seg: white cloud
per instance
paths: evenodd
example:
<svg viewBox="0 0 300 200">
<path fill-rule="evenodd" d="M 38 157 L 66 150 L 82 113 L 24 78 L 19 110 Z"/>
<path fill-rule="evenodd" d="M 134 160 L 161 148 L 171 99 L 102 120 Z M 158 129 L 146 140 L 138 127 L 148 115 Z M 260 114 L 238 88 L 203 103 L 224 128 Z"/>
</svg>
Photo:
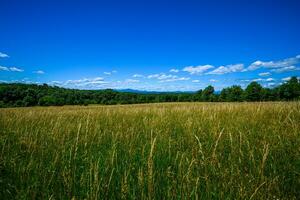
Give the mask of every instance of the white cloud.
<svg viewBox="0 0 300 200">
<path fill-rule="evenodd" d="M 126 78 L 125 83 L 136 83 L 140 82 L 140 80 L 132 79 L 127 79 Z"/>
<path fill-rule="evenodd" d="M 177 69 L 172 69 L 168 72 L 174 73 L 178 73 L 180 71 Z"/>
<path fill-rule="evenodd" d="M 25 70 L 15 67 L 8 67 L 0 66 L 0 71 L 5 71 L 18 72 L 22 72 Z"/>
<path fill-rule="evenodd" d="M 169 82 L 182 81 L 186 81 L 190 79 L 189 77 L 175 77 L 177 76 L 173 77 L 159 81 L 162 82 Z"/>
<path fill-rule="evenodd" d="M 193 83 L 199 83 L 201 81 L 199 80 L 192 80 Z"/>
<path fill-rule="evenodd" d="M 106 84 L 107 82 L 106 83 L 102 77 L 96 77 L 94 78 L 86 78 L 75 80 L 69 80 L 62 83 L 62 85 L 73 86 L 79 87 L 84 86 L 99 85 Z"/>
<path fill-rule="evenodd" d="M 144 76 L 140 74 L 135 74 L 131 77 L 136 78 L 143 78 Z"/>
<path fill-rule="evenodd" d="M 25 71 L 21 69 L 16 67 L 10 67 L 9 70 L 15 72 L 22 72 Z"/>
<path fill-rule="evenodd" d="M 271 70 L 272 72 L 281 73 L 285 72 L 294 71 L 300 70 L 300 67 L 291 66 L 287 66 L 287 67 L 280 68 Z"/>
<path fill-rule="evenodd" d="M 260 82 L 264 80 L 265 79 L 259 78 L 251 80 L 255 82 Z"/>
<path fill-rule="evenodd" d="M 163 74 L 159 76 L 158 75 L 157 79 L 161 80 L 170 79 L 174 79 L 178 77 L 175 75 L 169 75 Z"/>
<path fill-rule="evenodd" d="M 293 77 L 289 76 L 291 77 L 287 77 L 280 79 L 283 81 L 288 81 Z M 297 80 L 300 81 L 300 77 L 299 76 L 295 78 L 299 79 Z"/>
<path fill-rule="evenodd" d="M 247 70 L 251 70 L 249 71 L 255 70 L 261 67 L 261 65 L 262 67 L 264 63 L 263 62 L 258 60 L 258 61 L 253 62 L 247 69 Z"/>
<path fill-rule="evenodd" d="M 243 82 L 250 82 L 252 80 L 246 79 L 243 79 L 239 81 Z"/>
<path fill-rule="evenodd" d="M 270 72 L 262 72 L 264 73 L 259 73 L 258 75 L 263 77 L 268 76 L 272 75 L 271 74 Z"/>
<path fill-rule="evenodd" d="M 156 78 L 160 76 L 160 74 L 150 74 L 152 75 L 148 75 L 147 78 L 150 79 Z"/>
<path fill-rule="evenodd" d="M 63 83 L 64 82 L 60 81 L 52 81 L 48 84 L 59 85 Z"/>
<path fill-rule="evenodd" d="M 290 80 L 292 78 L 290 77 L 289 77 L 282 78 L 282 81 L 286 81 L 285 82 Z"/>
<path fill-rule="evenodd" d="M 188 66 L 182 69 L 184 70 L 181 71 L 189 72 L 191 74 L 201 74 L 210 69 L 214 68 L 214 66 L 210 65 L 202 65 L 198 66 Z"/>
<path fill-rule="evenodd" d="M 221 66 L 214 70 L 207 73 L 208 74 L 216 74 L 218 75 L 223 74 L 236 72 L 240 72 L 244 70 L 244 64 L 235 64 L 231 65 Z"/>
<path fill-rule="evenodd" d="M 158 74 L 154 74 L 150 75 L 147 76 L 148 79 L 156 79 L 160 80 L 169 79 L 174 79 L 178 77 L 175 75 L 169 75 L 162 73 Z"/>
<path fill-rule="evenodd" d="M 92 80 L 97 81 L 103 81 L 105 79 L 101 77 L 95 77 L 97 78 L 93 78 Z"/>
<path fill-rule="evenodd" d="M 274 82 L 275 80 L 276 79 L 269 77 L 271 78 L 262 79 L 264 78 L 258 78 L 250 80 L 251 79 L 243 79 L 239 81 L 243 82 L 253 82 L 251 81 L 260 82 Z"/>
<path fill-rule="evenodd" d="M 0 58 L 8 58 L 9 56 L 7 54 L 3 53 L 0 52 Z"/>
<path fill-rule="evenodd" d="M 218 82 L 218 80 L 212 79 L 210 79 L 210 82 Z"/>
<path fill-rule="evenodd" d="M 271 82 L 273 83 L 268 83 L 267 85 L 268 87 L 272 87 L 276 86 L 276 83 L 275 83 Z"/>
<path fill-rule="evenodd" d="M 2 66 L 0 66 L 0 71 L 9 71 L 9 68 Z"/>
<path fill-rule="evenodd" d="M 117 71 L 115 70 L 110 71 L 112 72 L 102 72 L 106 75 L 112 75 L 113 73 L 117 73 Z"/>
<path fill-rule="evenodd" d="M 261 68 L 272 68 L 270 69 L 279 68 L 288 67 L 296 64 L 300 62 L 300 55 L 298 55 L 296 56 L 291 58 L 283 59 L 285 60 L 271 61 L 266 61 L 268 62 L 261 61 L 259 60 L 252 63 L 247 69 L 247 70 L 252 71 Z"/>
<path fill-rule="evenodd" d="M 266 81 L 268 82 L 272 82 L 276 80 L 273 78 L 267 78 Z"/>
<path fill-rule="evenodd" d="M 38 71 L 34 71 L 33 73 L 40 74 L 45 74 L 45 72 L 41 70 L 36 70 Z"/>
</svg>

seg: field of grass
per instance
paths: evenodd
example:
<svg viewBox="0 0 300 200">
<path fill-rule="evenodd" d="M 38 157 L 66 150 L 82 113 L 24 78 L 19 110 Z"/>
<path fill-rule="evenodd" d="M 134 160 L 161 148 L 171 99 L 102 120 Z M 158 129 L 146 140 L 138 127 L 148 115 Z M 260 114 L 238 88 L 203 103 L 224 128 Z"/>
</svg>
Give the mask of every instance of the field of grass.
<svg viewBox="0 0 300 200">
<path fill-rule="evenodd" d="M 76 106 L 54 107 L 14 108 L 0 109 L 0 199 L 300 199 L 300 102 L 283 103 L 179 103 L 112 106 L 90 106 L 84 107 Z"/>
</svg>

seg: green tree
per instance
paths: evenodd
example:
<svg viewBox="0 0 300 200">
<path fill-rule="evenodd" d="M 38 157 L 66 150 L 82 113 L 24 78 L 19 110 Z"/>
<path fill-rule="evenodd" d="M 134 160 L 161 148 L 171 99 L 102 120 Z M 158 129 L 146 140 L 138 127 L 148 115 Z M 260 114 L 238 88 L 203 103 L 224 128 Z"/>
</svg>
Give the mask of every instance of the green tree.
<svg viewBox="0 0 300 200">
<path fill-rule="evenodd" d="M 251 82 L 247 87 L 245 90 L 245 100 L 248 101 L 261 101 L 262 99 L 262 91 L 263 87 L 258 83 L 256 82 Z"/>
<path fill-rule="evenodd" d="M 279 89 L 279 95 L 281 99 L 287 100 L 291 100 L 299 98 L 300 94 L 300 84 L 298 78 L 294 76 L 295 77 L 291 77 L 291 79 L 285 83 L 280 86 Z"/>
<path fill-rule="evenodd" d="M 2 101 L 0 101 L 0 108 L 4 108 L 5 107 L 5 103 Z"/>
<path fill-rule="evenodd" d="M 214 99 L 214 87 L 210 85 L 208 86 L 203 90 L 202 95 L 202 100 L 207 101 L 213 101 Z"/>
<path fill-rule="evenodd" d="M 202 91 L 203 93 L 202 89 L 201 89 L 197 91 L 194 96 L 194 101 L 201 101 L 202 97 Z"/>
<path fill-rule="evenodd" d="M 36 103 L 36 99 L 35 99 L 31 96 L 27 95 L 29 96 L 26 96 L 23 100 L 24 107 L 25 106 L 32 106 L 36 105 L 37 101 Z"/>
<path fill-rule="evenodd" d="M 55 99 L 53 96 L 46 95 L 48 96 L 45 96 L 39 99 L 39 100 L 38 104 L 42 106 L 51 106 L 56 104 Z"/>
<path fill-rule="evenodd" d="M 219 96 L 219 101 L 223 102 L 228 101 L 230 101 L 229 96 L 229 88 L 227 87 L 228 88 L 223 88 Z"/>
<path fill-rule="evenodd" d="M 229 88 L 229 93 L 228 100 L 231 101 L 242 101 L 243 99 L 243 92 L 244 92 L 242 88 L 241 87 L 241 86 L 234 85 L 230 87 Z"/>
</svg>

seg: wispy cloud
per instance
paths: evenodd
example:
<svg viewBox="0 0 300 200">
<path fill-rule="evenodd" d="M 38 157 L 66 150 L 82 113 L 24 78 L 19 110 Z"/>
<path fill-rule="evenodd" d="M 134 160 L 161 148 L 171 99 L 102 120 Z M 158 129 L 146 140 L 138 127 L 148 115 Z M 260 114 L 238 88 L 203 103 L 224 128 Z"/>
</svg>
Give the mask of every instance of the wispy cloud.
<svg viewBox="0 0 300 200">
<path fill-rule="evenodd" d="M 269 87 L 273 87 L 279 84 L 277 83 L 271 82 L 266 84 L 268 85 L 267 86 Z"/>
<path fill-rule="evenodd" d="M 175 77 L 168 78 L 160 81 L 161 82 L 169 82 L 182 81 L 186 81 L 191 79 L 188 77 L 179 77 L 175 76 Z"/>
<path fill-rule="evenodd" d="M 183 81 L 190 80 L 190 78 L 188 77 L 180 77 L 176 75 L 167 74 L 163 73 L 158 73 L 160 74 L 152 74 L 147 76 L 148 79 L 156 79 L 161 83 L 168 82 Z"/>
<path fill-rule="evenodd" d="M 287 77 L 280 79 L 285 82 L 289 81 L 291 78 L 291 76 Z M 300 77 L 298 77 L 297 78 L 300 82 Z"/>
<path fill-rule="evenodd" d="M 294 71 L 300 70 L 300 67 L 292 66 L 287 66 L 285 67 L 284 67 L 276 69 L 271 70 L 272 72 L 281 73 L 285 72 Z"/>
<path fill-rule="evenodd" d="M 25 70 L 15 67 L 8 67 L 0 66 L 0 71 L 5 71 L 18 72 L 22 72 Z"/>
<path fill-rule="evenodd" d="M 262 77 L 270 76 L 272 74 L 269 72 L 265 72 L 257 74 Z"/>
<path fill-rule="evenodd" d="M 180 71 L 177 69 L 172 69 L 168 72 L 174 73 L 178 73 Z"/>
<path fill-rule="evenodd" d="M 187 73 L 194 74 L 202 74 L 208 70 L 214 68 L 214 66 L 210 65 L 202 65 L 198 66 L 188 66 L 182 69 L 182 71 L 189 72 Z"/>
<path fill-rule="evenodd" d="M 235 64 L 231 65 L 221 66 L 214 70 L 207 73 L 208 74 L 212 74 L 219 75 L 223 74 L 236 72 L 240 72 L 244 70 L 244 64 Z"/>
<path fill-rule="evenodd" d="M 125 83 L 136 83 L 140 82 L 140 80 L 134 79 L 127 79 L 126 78 Z"/>
<path fill-rule="evenodd" d="M 251 80 L 249 79 L 242 79 L 238 81 L 242 82 L 251 82 Z"/>
<path fill-rule="evenodd" d="M 251 81 L 260 82 L 273 82 L 277 79 L 271 78 L 265 78 L 267 79 L 261 78 L 256 78 L 254 79 L 242 79 L 238 81 L 243 82 L 253 82 Z"/>
<path fill-rule="evenodd" d="M 104 81 L 104 78 L 100 77 L 96 77 L 94 78 L 86 78 L 74 80 L 68 80 L 64 82 L 56 83 L 64 86 L 68 87 L 81 88 L 94 88 L 103 87 L 109 82 Z"/>
<path fill-rule="evenodd" d="M 266 61 L 268 62 L 258 60 L 252 63 L 247 69 L 247 70 L 252 71 L 261 68 L 271 68 L 269 69 L 281 68 L 288 67 L 296 64 L 300 62 L 300 55 L 298 55 L 296 56 L 291 58 L 287 58 L 282 60 L 274 61 Z"/>
<path fill-rule="evenodd" d="M 10 67 L 10 69 L 9 67 L 10 71 L 17 72 L 23 72 L 25 70 L 15 67 Z"/>
<path fill-rule="evenodd" d="M 8 58 L 9 56 L 7 54 L 0 52 L 0 58 Z"/>
<path fill-rule="evenodd" d="M 0 71 L 9 71 L 9 68 L 8 67 L 0 66 Z"/>
<path fill-rule="evenodd" d="M 97 77 L 95 78 L 86 78 L 74 80 L 68 80 L 65 82 L 66 84 L 83 83 L 98 81 L 102 81 L 105 80 L 101 77 Z"/>
<path fill-rule="evenodd" d="M 40 74 L 45 74 L 45 72 L 41 70 L 36 70 L 38 71 L 34 71 L 33 73 Z"/>
<path fill-rule="evenodd" d="M 134 78 L 143 78 L 145 76 L 143 75 L 139 74 L 135 74 L 131 76 Z"/>
<path fill-rule="evenodd" d="M 150 79 L 157 78 L 162 74 L 150 74 L 152 75 L 148 75 L 147 78 Z"/>
<path fill-rule="evenodd" d="M 199 83 L 201 81 L 199 80 L 192 80 L 193 83 Z"/>
<path fill-rule="evenodd" d="M 56 85 L 60 85 L 64 83 L 61 81 L 52 81 L 48 84 L 52 85 L 52 84 Z"/>
<path fill-rule="evenodd" d="M 113 73 L 117 73 L 117 71 L 115 70 L 113 70 L 109 72 L 102 72 L 106 75 L 112 75 Z"/>
<path fill-rule="evenodd" d="M 276 80 L 273 78 L 267 78 L 266 81 L 268 82 L 272 82 Z"/>
<path fill-rule="evenodd" d="M 148 79 L 156 79 L 161 80 L 168 79 L 177 78 L 177 76 L 175 75 L 170 75 L 162 73 L 158 73 L 160 74 L 152 74 L 147 76 Z"/>
<path fill-rule="evenodd" d="M 281 80 L 286 82 L 287 81 L 288 81 L 292 78 L 290 77 L 284 77 L 286 78 L 282 78 Z"/>
<path fill-rule="evenodd" d="M 210 82 L 218 82 L 218 80 L 214 79 L 210 79 Z"/>
<path fill-rule="evenodd" d="M 300 67 L 297 67 L 294 65 L 300 63 L 300 55 L 297 55 L 297 56 L 290 58 L 285 59 L 276 61 L 266 61 L 268 62 L 258 60 L 252 63 L 251 63 L 246 69 L 243 63 L 226 65 L 224 66 L 222 65 L 211 71 L 207 72 L 209 70 L 215 68 L 213 65 L 208 65 L 190 66 L 183 68 L 182 71 L 185 71 L 190 73 L 191 74 L 204 74 L 220 75 L 230 73 L 239 72 L 243 72 L 256 70 L 260 68 L 266 68 L 271 69 L 272 72 L 283 73 L 281 72 L 300 70 Z M 259 74 L 259 76 L 269 76 L 272 74 L 269 72 L 264 72 Z"/>
</svg>

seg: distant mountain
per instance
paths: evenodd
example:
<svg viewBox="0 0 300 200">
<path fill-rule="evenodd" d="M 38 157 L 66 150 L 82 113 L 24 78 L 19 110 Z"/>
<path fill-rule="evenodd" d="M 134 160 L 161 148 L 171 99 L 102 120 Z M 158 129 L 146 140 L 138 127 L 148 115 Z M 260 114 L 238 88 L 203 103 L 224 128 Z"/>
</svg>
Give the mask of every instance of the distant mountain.
<svg viewBox="0 0 300 200">
<path fill-rule="evenodd" d="M 133 93 L 142 94 L 158 94 L 171 93 L 175 93 L 177 94 L 182 93 L 186 93 L 191 94 L 197 92 L 195 91 L 150 91 L 142 90 L 126 89 L 114 89 L 114 91 L 123 92 Z"/>
</svg>

